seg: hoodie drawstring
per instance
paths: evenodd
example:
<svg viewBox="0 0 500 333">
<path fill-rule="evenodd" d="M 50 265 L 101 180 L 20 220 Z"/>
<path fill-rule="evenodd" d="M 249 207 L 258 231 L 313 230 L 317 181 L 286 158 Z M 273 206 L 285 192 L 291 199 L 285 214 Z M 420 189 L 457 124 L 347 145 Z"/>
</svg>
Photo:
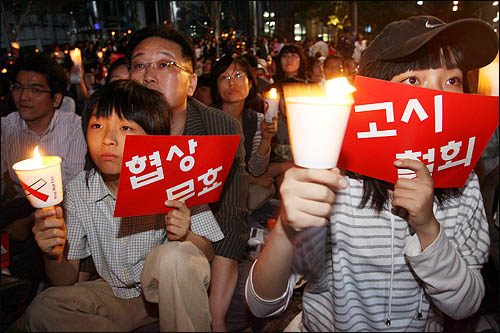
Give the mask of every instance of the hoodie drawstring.
<svg viewBox="0 0 500 333">
<path fill-rule="evenodd" d="M 391 214 L 391 265 L 390 286 L 389 301 L 388 312 L 388 316 L 386 320 L 386 325 L 389 326 L 391 325 L 392 299 L 393 293 L 393 289 L 394 267 L 394 245 L 395 223 L 395 219 L 393 214 Z"/>
<path fill-rule="evenodd" d="M 418 310 L 417 314 L 419 320 L 420 319 L 423 317 L 422 312 L 422 307 L 423 299 L 424 289 L 422 286 L 420 289 L 420 296 L 419 301 Z"/>
</svg>

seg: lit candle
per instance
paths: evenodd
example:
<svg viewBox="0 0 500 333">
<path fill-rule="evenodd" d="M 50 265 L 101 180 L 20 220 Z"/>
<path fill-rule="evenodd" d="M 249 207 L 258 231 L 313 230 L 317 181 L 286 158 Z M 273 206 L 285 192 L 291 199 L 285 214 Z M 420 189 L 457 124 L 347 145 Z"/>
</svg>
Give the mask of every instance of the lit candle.
<svg viewBox="0 0 500 333">
<path fill-rule="evenodd" d="M 273 122 L 273 118 L 277 116 L 279 104 L 279 99 L 276 88 L 272 88 L 269 92 L 269 94 L 266 94 L 264 101 L 265 105 L 265 111 L 264 109 L 265 117 L 265 121 L 271 123 Z"/>
<path fill-rule="evenodd" d="M 60 203 L 63 198 L 62 192 L 61 159 L 59 156 L 41 156 L 38 151 L 38 145 L 34 150 L 34 157 L 15 163 L 13 167 L 26 194 L 31 204 L 36 208 L 45 208 L 52 207 Z"/>
<path fill-rule="evenodd" d="M 103 52 L 99 51 L 97 53 L 98 58 L 101 59 L 102 59 L 103 55 Z"/>
<path fill-rule="evenodd" d="M 74 66 L 80 68 L 82 62 L 80 49 L 79 48 L 75 48 L 75 49 L 70 51 L 70 55 L 71 59 L 73 62 Z"/>
<path fill-rule="evenodd" d="M 352 95 L 355 90 L 344 76 L 326 82 L 326 91 L 315 91 L 308 88 L 300 89 L 295 87 L 290 91 L 285 85 L 285 99 L 287 107 L 288 129 L 294 161 L 296 165 L 307 168 L 328 169 L 336 166 L 352 105 L 354 101 Z"/>
<path fill-rule="evenodd" d="M 63 199 L 63 192 L 61 170 L 61 165 L 62 159 L 58 156 L 41 156 L 38 151 L 38 145 L 34 150 L 34 157 L 16 163 L 11 167 L 14 169 L 19 180 L 31 205 L 36 208 L 41 208 L 44 210 L 54 209 Z"/>
<path fill-rule="evenodd" d="M 20 46 L 18 42 L 11 42 L 11 47 L 14 49 L 19 50 L 20 48 Z"/>
</svg>

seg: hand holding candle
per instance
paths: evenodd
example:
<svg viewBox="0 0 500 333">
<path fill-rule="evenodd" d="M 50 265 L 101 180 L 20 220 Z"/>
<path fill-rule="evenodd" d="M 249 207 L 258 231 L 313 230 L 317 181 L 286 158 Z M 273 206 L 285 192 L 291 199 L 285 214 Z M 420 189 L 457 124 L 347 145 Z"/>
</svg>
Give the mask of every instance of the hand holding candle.
<svg viewBox="0 0 500 333">
<path fill-rule="evenodd" d="M 314 97 L 315 91 L 307 87 L 303 89 L 293 87 L 289 88 L 285 87 L 285 99 L 287 106 L 288 130 L 295 164 L 304 168 L 323 169 L 329 169 L 335 167 L 339 156 L 351 108 L 354 101 L 351 94 L 355 89 L 348 82 L 346 78 L 338 78 L 326 82 L 326 93 Z M 307 280 L 313 282 L 309 292 L 314 293 L 324 292 L 328 287 L 325 271 L 325 265 L 327 225 L 309 227 L 295 234 L 293 240 L 294 251 L 292 261 L 292 270 L 296 273 L 303 274 Z"/>
<path fill-rule="evenodd" d="M 27 159 L 16 163 L 12 166 L 16 173 L 28 199 L 31 205 L 36 208 L 42 208 L 42 210 L 54 210 L 56 205 L 60 203 L 63 199 L 63 192 L 61 170 L 61 165 L 62 159 L 58 156 L 40 156 L 37 145 L 34 151 L 34 158 Z"/>
</svg>

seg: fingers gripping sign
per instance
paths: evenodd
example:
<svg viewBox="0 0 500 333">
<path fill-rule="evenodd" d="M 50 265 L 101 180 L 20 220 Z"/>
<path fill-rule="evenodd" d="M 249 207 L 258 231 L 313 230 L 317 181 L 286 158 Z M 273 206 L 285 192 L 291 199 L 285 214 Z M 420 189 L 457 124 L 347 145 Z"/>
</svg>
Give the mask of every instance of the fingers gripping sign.
<svg viewBox="0 0 500 333">
<path fill-rule="evenodd" d="M 190 228 L 190 211 L 183 201 L 170 200 L 165 201 L 165 207 L 175 208 L 166 214 L 165 220 L 167 235 L 168 239 L 172 241 L 181 241 L 185 239 Z"/>
<path fill-rule="evenodd" d="M 418 160 L 404 159 L 394 161 L 395 168 L 406 169 L 410 169 L 416 173 L 416 178 L 411 179 L 401 178 L 395 183 L 392 204 L 395 212 L 400 216 L 408 220 L 408 222 L 415 230 L 421 240 L 422 247 L 423 249 L 433 241 L 439 233 L 439 224 L 436 219 L 433 212 L 434 192 L 434 183 L 427 168 L 424 163 Z"/>
<path fill-rule="evenodd" d="M 35 222 L 32 230 L 36 241 L 41 250 L 48 258 L 61 260 L 66 240 L 66 236 L 67 232 L 65 222 L 63 216 L 62 208 L 56 205 L 55 209 L 44 210 L 40 209 L 35 212 Z"/>
</svg>

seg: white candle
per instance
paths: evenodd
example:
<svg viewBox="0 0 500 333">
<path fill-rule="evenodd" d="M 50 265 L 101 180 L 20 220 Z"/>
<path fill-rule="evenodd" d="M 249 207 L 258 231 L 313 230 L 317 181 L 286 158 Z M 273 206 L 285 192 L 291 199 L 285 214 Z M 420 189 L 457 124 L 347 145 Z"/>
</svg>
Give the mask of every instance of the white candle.
<svg viewBox="0 0 500 333">
<path fill-rule="evenodd" d="M 337 78 L 326 82 L 326 94 L 322 96 L 314 96 L 300 95 L 285 98 L 287 106 L 288 127 L 292 151 L 295 164 L 305 168 L 328 169 L 336 166 L 353 102 L 352 93 L 356 89 L 348 83 L 347 78 Z"/>
<path fill-rule="evenodd" d="M 271 123 L 273 122 L 273 118 L 277 116 L 279 105 L 279 97 L 277 93 L 276 88 L 272 88 L 267 96 L 266 96 L 264 100 L 265 104 L 265 121 Z"/>
<path fill-rule="evenodd" d="M 80 67 L 82 62 L 81 57 L 81 53 L 79 49 L 78 48 L 74 48 L 76 49 L 70 51 L 70 56 L 72 60 L 74 65 L 78 67 Z"/>
<path fill-rule="evenodd" d="M 63 199 L 61 168 L 62 159 L 58 156 L 40 156 L 37 145 L 34 151 L 34 158 L 27 159 L 16 163 L 12 166 L 15 171 L 31 205 L 37 208 L 45 208 L 54 206 L 60 203 Z"/>
</svg>

